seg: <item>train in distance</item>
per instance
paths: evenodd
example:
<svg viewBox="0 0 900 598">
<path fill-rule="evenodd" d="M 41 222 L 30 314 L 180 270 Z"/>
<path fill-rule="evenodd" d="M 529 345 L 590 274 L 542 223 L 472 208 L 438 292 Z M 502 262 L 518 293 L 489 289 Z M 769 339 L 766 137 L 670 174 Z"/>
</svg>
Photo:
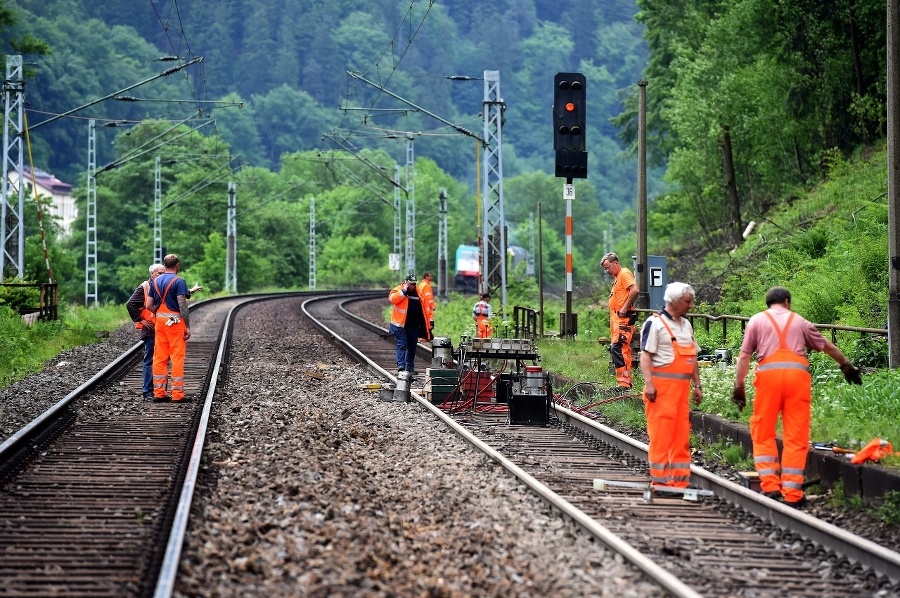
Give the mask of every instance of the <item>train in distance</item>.
<svg viewBox="0 0 900 598">
<path fill-rule="evenodd" d="M 480 247 L 472 245 L 459 245 L 456 250 L 456 270 L 454 282 L 456 289 L 462 292 L 476 293 L 478 289 L 478 284 L 481 264 Z M 526 264 L 526 275 L 533 275 L 528 264 L 528 253 L 523 247 L 512 245 L 507 247 L 507 275 L 512 274 L 520 264 Z"/>
</svg>

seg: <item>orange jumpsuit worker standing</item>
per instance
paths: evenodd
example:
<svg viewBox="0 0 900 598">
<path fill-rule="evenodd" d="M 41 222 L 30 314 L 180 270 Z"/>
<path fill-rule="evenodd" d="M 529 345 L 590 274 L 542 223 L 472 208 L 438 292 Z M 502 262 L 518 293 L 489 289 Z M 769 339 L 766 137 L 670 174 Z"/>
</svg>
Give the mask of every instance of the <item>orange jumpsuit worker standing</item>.
<svg viewBox="0 0 900 598">
<path fill-rule="evenodd" d="M 686 488 L 689 484 L 691 475 L 689 400 L 693 380 L 693 403 L 698 406 L 703 399 L 696 356 L 699 351 L 690 322 L 682 317 L 693 305 L 695 291 L 691 286 L 678 281 L 668 284 L 664 294 L 665 306 L 661 311 L 647 319 L 642 327 L 640 364 L 645 383 L 643 394 L 649 439 L 648 458 L 652 485 Z"/>
<path fill-rule="evenodd" d="M 152 284 L 145 304 L 147 308 L 156 311 L 156 326 L 153 368 L 153 385 L 154 401 L 161 402 L 165 400 L 168 375 L 168 360 L 172 361 L 171 378 L 171 402 L 189 402 L 184 393 L 184 362 L 186 350 L 186 343 L 190 336 L 189 315 L 186 301 L 189 293 L 185 280 L 177 275 L 180 268 L 178 255 L 170 254 L 164 257 L 165 272 L 157 277 Z"/>
<path fill-rule="evenodd" d="M 761 490 L 771 498 L 783 498 L 788 506 L 801 507 L 807 502 L 802 487 L 807 456 L 811 418 L 811 378 L 805 349 L 823 351 L 838 363 L 847 381 L 856 384 L 862 384 L 860 372 L 834 344 L 824 338 L 815 326 L 791 310 L 791 293 L 783 287 L 772 287 L 765 296 L 767 310 L 753 316 L 746 327 L 737 364 L 732 400 L 741 411 L 746 403 L 744 383 L 752 354 L 756 352 L 758 360 L 754 382 L 756 391 L 750 425 L 755 467 L 760 476 Z M 779 463 L 776 440 L 776 424 L 780 413 L 782 418 L 783 438 L 783 452 Z"/>
<path fill-rule="evenodd" d="M 421 280 L 417 286 L 417 293 L 421 301 L 422 308 L 424 313 L 427 330 L 426 340 L 433 340 L 434 319 L 434 315 L 436 308 L 436 304 L 431 284 L 433 279 L 431 272 L 425 272 Z"/>
<path fill-rule="evenodd" d="M 632 361 L 630 344 L 634 333 L 634 325 L 637 319 L 637 313 L 632 306 L 640 293 L 632 272 L 620 265 L 619 259 L 615 253 L 609 252 L 602 257 L 600 265 L 614 280 L 609 300 L 611 356 L 616 375 L 618 387 L 630 389 L 632 385 Z"/>
<path fill-rule="evenodd" d="M 490 320 L 492 313 L 492 309 L 489 303 L 491 296 L 488 292 L 481 295 L 481 300 L 476 303 L 473 309 L 473 318 L 476 324 L 476 338 L 491 338 L 492 334 L 492 328 Z"/>
</svg>

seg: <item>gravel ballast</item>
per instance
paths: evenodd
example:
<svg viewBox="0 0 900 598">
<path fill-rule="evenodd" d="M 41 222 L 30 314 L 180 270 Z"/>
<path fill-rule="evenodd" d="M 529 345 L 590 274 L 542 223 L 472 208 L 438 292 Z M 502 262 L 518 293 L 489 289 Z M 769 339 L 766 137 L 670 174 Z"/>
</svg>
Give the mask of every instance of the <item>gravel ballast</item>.
<svg viewBox="0 0 900 598">
<path fill-rule="evenodd" d="M 377 394 L 355 388 L 358 383 L 377 381 L 320 338 L 299 316 L 299 306 L 272 302 L 261 313 L 239 318 L 234 356 L 227 383 L 213 407 L 211 431 L 178 586 L 180 595 L 250 595 L 269 590 L 277 595 L 538 595 L 658 595 L 659 589 L 637 580 L 637 573 L 554 514 L 505 474 L 447 431 L 416 404 L 380 403 Z M 126 324 L 103 341 L 61 353 L 39 373 L 0 390 L 0 433 L 5 439 L 59 401 L 139 340 L 132 327 Z M 895 550 L 898 545 L 897 525 L 888 525 L 865 512 L 833 506 L 823 497 L 811 504 L 810 513 Z M 139 389 L 122 382 L 121 401 L 113 410 L 143 410 Z M 384 320 L 377 305 L 370 315 Z"/>
<path fill-rule="evenodd" d="M 374 381 L 371 375 L 348 360 L 299 318 L 298 303 L 281 302 L 239 318 L 227 385 L 214 407 L 211 433 L 177 586 L 178 594 L 207 596 L 230 595 L 381 596 L 404 595 L 453 596 L 482 595 L 525 596 L 656 596 L 661 592 L 613 553 L 552 512 L 500 468 L 487 460 L 416 404 L 380 402 L 378 394 L 356 388 L 358 384 Z M 308 372 L 323 373 L 322 380 Z"/>
</svg>

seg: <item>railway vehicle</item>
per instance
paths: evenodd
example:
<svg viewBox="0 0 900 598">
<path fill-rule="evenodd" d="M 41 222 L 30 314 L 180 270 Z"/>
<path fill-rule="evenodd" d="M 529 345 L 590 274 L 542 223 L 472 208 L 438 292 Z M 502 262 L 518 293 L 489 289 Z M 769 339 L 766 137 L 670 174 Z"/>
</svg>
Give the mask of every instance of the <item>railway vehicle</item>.
<svg viewBox="0 0 900 598">
<path fill-rule="evenodd" d="M 456 250 L 456 272 L 454 281 L 456 289 L 463 292 L 474 293 L 478 291 L 481 261 L 480 247 L 473 245 L 459 245 Z M 528 253 L 523 247 L 512 245 L 507 247 L 507 273 L 513 272 L 520 263 L 528 264 Z M 525 274 L 534 275 L 529 269 Z"/>
</svg>

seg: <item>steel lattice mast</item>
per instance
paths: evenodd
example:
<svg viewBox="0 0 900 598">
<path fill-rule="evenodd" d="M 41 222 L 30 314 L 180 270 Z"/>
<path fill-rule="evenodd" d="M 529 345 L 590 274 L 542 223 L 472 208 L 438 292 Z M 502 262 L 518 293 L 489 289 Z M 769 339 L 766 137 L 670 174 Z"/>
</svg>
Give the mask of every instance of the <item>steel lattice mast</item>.
<svg viewBox="0 0 900 598">
<path fill-rule="evenodd" d="M 23 109 L 24 99 L 23 95 L 24 85 L 21 55 L 11 55 L 6 57 L 6 70 L 4 82 L 3 174 L 2 179 L 2 207 L 0 215 L 0 282 L 4 280 L 8 268 L 12 270 L 12 278 L 24 277 L 24 186 Z M 11 189 L 9 174 L 14 169 L 17 174 L 17 188 Z M 16 198 L 11 198 L 11 191 L 15 194 Z"/>
<path fill-rule="evenodd" d="M 228 184 L 228 202 L 226 230 L 226 270 L 225 291 L 237 294 L 236 227 L 236 183 L 231 180 Z"/>
<path fill-rule="evenodd" d="M 315 212 L 315 197 L 310 197 L 310 213 L 309 236 L 309 290 L 316 290 L 316 235 Z"/>
<path fill-rule="evenodd" d="M 86 187 L 86 240 L 85 263 L 85 306 L 88 307 L 93 299 L 93 307 L 97 306 L 98 273 L 97 268 L 97 228 L 96 221 L 97 213 L 96 202 L 97 198 L 96 181 L 96 130 L 95 119 L 90 119 L 89 124 L 88 149 L 88 167 Z"/>
<path fill-rule="evenodd" d="M 483 206 L 482 261 L 482 292 L 490 292 L 499 286 L 502 308 L 506 306 L 506 241 L 504 231 L 504 224 L 502 158 L 502 119 L 505 103 L 500 95 L 500 80 L 499 71 L 484 71 L 484 95 L 483 108 L 484 130 L 484 150 L 482 170 Z M 505 309 L 501 309 L 505 321 Z"/>
<path fill-rule="evenodd" d="M 441 188 L 439 195 L 439 212 L 438 235 L 438 275 L 439 297 L 447 299 L 448 279 L 447 267 L 448 261 L 448 239 L 447 206 L 447 196 L 446 189 Z"/>
<path fill-rule="evenodd" d="M 162 242 L 162 226 L 161 219 L 162 205 L 161 200 L 162 196 L 161 187 L 161 160 L 160 156 L 156 156 L 155 163 L 154 205 L 154 263 L 162 263 L 163 259 Z"/>
<path fill-rule="evenodd" d="M 405 262 L 408 275 L 416 275 L 416 270 L 415 241 L 416 241 L 415 222 L 416 218 L 415 193 L 414 145 L 414 138 L 410 133 L 407 137 L 406 166 L 406 188 L 407 192 L 406 209 L 406 258 Z"/>
<path fill-rule="evenodd" d="M 402 191 L 400 185 L 401 176 L 400 165 L 395 162 L 394 189 L 393 205 L 394 211 L 394 216 L 393 220 L 394 228 L 394 253 L 399 256 L 402 252 L 402 216 L 401 195 Z"/>
</svg>

